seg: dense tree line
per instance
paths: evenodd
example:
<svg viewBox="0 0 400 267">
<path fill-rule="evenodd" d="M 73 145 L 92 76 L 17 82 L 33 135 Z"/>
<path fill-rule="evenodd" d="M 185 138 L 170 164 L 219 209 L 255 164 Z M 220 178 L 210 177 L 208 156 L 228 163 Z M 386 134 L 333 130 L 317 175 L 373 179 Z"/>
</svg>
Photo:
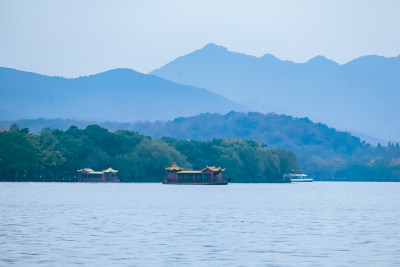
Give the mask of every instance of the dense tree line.
<svg viewBox="0 0 400 267">
<path fill-rule="evenodd" d="M 214 139 L 210 141 L 184 141 L 171 138 L 152 139 L 136 132 L 125 130 L 110 131 L 97 125 L 90 125 L 82 130 L 72 125 L 67 131 L 45 128 L 38 134 L 30 134 L 27 128 L 21 129 L 14 123 L 8 131 L 0 132 L 0 180 L 5 181 L 76 181 L 76 170 L 87 167 L 97 170 L 102 170 L 111 166 L 118 171 L 122 182 L 159 182 L 166 173 L 164 168 L 174 162 L 188 169 L 201 169 L 208 165 L 220 166 L 226 168 L 225 176 L 231 178 L 235 182 L 274 182 L 281 180 L 283 174 L 298 167 L 295 155 L 291 152 L 281 149 L 269 149 L 263 144 L 254 141 L 227 139 Z"/>
<path fill-rule="evenodd" d="M 321 123 L 315 123 L 306 118 L 294 118 L 290 116 L 272 114 L 230 112 L 224 115 L 207 113 L 187 118 L 178 118 L 171 121 L 141 122 L 135 123 L 101 122 L 101 126 L 116 133 L 121 132 L 116 129 L 134 130 L 163 142 L 174 148 L 185 157 L 190 156 L 175 143 L 180 144 L 177 140 L 173 142 L 162 136 L 168 136 L 180 140 L 197 140 L 192 143 L 199 141 L 202 145 L 225 138 L 253 140 L 265 144 L 270 148 L 275 148 L 274 153 L 279 153 L 279 148 L 291 151 L 296 155 L 301 169 L 310 176 L 318 180 L 376 180 L 383 181 L 400 180 L 400 151 L 399 144 L 372 145 L 347 132 L 339 131 Z M 56 119 L 54 120 L 37 119 L 33 120 L 21 120 L 17 123 L 24 127 L 28 127 L 36 133 L 46 125 L 66 131 L 72 123 L 82 129 L 87 126 L 89 122 Z M 9 128 L 12 122 L 0 122 L 4 128 Z M 181 141 L 189 146 L 191 142 Z M 189 164 L 195 164 L 192 158 Z"/>
<path fill-rule="evenodd" d="M 309 175 L 318 180 L 374 180 L 385 181 L 400 180 L 400 151 L 399 144 L 390 143 L 386 146 L 374 146 L 347 132 L 339 131 L 321 123 L 315 123 L 307 118 L 295 118 L 290 116 L 274 114 L 263 114 L 256 112 L 243 113 L 239 112 L 231 112 L 224 115 L 207 113 L 187 118 L 178 118 L 171 121 L 143 122 L 135 124 L 135 130 L 155 138 L 163 136 L 169 136 L 180 139 L 190 139 L 202 141 L 220 137 L 241 138 L 249 140 L 253 140 L 267 144 L 271 148 L 282 148 L 294 152 L 298 159 L 300 167 Z"/>
<path fill-rule="evenodd" d="M 389 142 L 387 146 L 378 145 L 377 147 L 369 147 L 369 151 L 365 151 L 365 155 L 359 155 L 359 159 L 350 156 L 346 162 L 342 163 L 343 167 L 337 170 L 336 175 L 337 180 L 354 180 L 363 181 L 367 180 L 374 181 L 400 181 L 400 147 L 398 143 L 394 144 Z"/>
</svg>

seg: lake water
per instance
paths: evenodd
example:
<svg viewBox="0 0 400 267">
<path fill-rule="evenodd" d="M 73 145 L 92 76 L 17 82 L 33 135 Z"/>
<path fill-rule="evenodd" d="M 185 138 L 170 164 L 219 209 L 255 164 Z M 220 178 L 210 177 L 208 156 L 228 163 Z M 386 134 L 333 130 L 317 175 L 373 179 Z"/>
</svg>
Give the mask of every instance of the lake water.
<svg viewBox="0 0 400 267">
<path fill-rule="evenodd" d="M 324 182 L 277 184 L 230 184 L 226 186 L 202 186 L 146 184 L 27 183 L 0 183 L 0 266 L 67 266 L 81 264 L 89 266 L 175 266 L 179 265 L 204 266 L 315 266 L 327 265 L 342 266 L 400 266 L 400 183 Z"/>
</svg>

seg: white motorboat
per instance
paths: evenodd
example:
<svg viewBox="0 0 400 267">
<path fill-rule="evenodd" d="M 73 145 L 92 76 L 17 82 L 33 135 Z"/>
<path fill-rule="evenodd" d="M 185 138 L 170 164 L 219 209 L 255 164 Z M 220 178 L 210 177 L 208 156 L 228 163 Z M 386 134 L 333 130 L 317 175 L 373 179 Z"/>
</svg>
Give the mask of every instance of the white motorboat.
<svg viewBox="0 0 400 267">
<path fill-rule="evenodd" d="M 285 174 L 284 177 L 289 178 L 290 178 L 291 182 L 313 182 L 313 179 L 308 177 L 308 175 L 301 173 L 288 173 L 290 174 Z"/>
</svg>

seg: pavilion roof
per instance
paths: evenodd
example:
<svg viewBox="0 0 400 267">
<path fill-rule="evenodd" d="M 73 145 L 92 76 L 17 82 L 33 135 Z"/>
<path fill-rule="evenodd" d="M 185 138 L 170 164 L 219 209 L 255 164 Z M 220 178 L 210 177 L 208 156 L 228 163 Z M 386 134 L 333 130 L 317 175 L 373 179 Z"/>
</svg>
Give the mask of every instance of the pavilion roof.
<svg viewBox="0 0 400 267">
<path fill-rule="evenodd" d="M 94 171 L 90 172 L 90 174 L 103 174 L 103 172 L 101 171 Z"/>
<path fill-rule="evenodd" d="M 225 168 L 217 167 L 213 166 L 211 167 L 207 166 L 207 167 L 201 170 L 202 172 L 208 170 L 206 169 L 213 171 L 213 172 L 220 171 L 225 171 Z"/>
<path fill-rule="evenodd" d="M 111 173 L 117 173 L 118 171 L 119 170 L 115 170 L 110 167 L 110 168 L 107 169 L 102 171 L 94 171 L 93 169 L 89 168 L 84 168 L 76 171 L 81 172 L 85 172 L 91 174 L 100 174 L 113 172 Z"/>
<path fill-rule="evenodd" d="M 201 171 L 180 171 L 176 173 L 183 174 L 198 174 L 196 173 L 200 174 L 203 172 Z"/>
<path fill-rule="evenodd" d="M 109 173 L 109 172 L 113 173 L 117 173 L 118 171 L 119 170 L 115 170 L 110 167 L 107 169 L 102 171 L 105 172 Z"/>
<path fill-rule="evenodd" d="M 177 171 L 182 171 L 184 168 L 177 166 L 175 162 L 174 163 L 172 166 L 164 168 L 167 170 L 172 171 L 174 170 Z"/>
<path fill-rule="evenodd" d="M 94 172 L 94 170 L 90 168 L 84 168 L 76 171 L 80 172 L 84 172 L 83 171 L 90 173 Z"/>
</svg>

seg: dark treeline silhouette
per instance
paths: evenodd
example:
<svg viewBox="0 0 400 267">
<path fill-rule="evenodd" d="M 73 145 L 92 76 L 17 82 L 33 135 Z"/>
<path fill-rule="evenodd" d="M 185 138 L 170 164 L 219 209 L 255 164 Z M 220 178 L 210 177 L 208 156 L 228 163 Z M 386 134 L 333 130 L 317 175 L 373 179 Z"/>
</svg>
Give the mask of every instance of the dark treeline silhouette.
<svg viewBox="0 0 400 267">
<path fill-rule="evenodd" d="M 121 182 L 160 182 L 165 174 L 165 167 L 170 165 L 174 162 L 188 169 L 201 169 L 208 165 L 220 166 L 226 168 L 225 177 L 230 177 L 235 182 L 274 182 L 281 181 L 283 174 L 298 167 L 295 155 L 291 152 L 281 149 L 267 149 L 265 145 L 254 141 L 227 139 L 214 139 L 210 141 L 183 141 L 171 138 L 152 139 L 136 132 L 125 130 L 110 131 L 97 125 L 90 125 L 82 130 L 73 125 L 67 131 L 45 128 L 38 134 L 30 134 L 27 128 L 20 129 L 17 124 L 13 124 L 8 131 L 0 132 L 0 180 L 5 181 L 76 181 L 76 170 L 87 167 L 97 170 L 105 169 L 111 166 L 119 171 Z"/>
</svg>

